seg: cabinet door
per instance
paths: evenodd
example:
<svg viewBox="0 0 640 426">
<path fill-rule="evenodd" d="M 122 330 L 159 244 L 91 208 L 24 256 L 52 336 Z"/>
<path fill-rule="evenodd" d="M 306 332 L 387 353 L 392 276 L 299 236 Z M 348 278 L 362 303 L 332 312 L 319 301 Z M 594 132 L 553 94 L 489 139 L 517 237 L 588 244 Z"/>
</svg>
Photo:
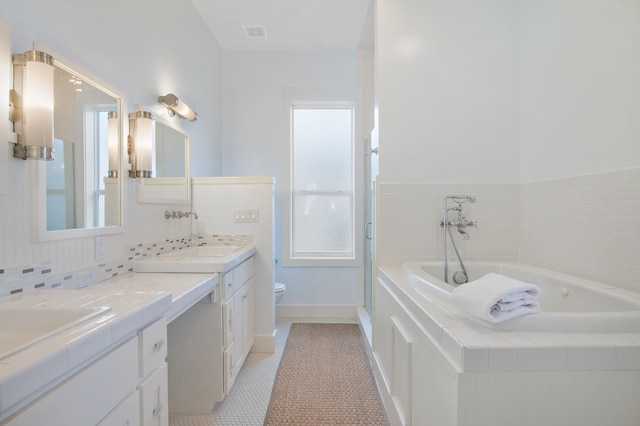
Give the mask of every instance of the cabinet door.
<svg viewBox="0 0 640 426">
<path fill-rule="evenodd" d="M 140 399 L 138 391 L 136 390 L 123 402 L 98 424 L 98 426 L 140 426 Z"/>
<path fill-rule="evenodd" d="M 224 302 L 222 306 L 223 312 L 223 322 L 222 326 L 223 330 L 223 347 L 226 348 L 234 341 L 235 333 L 235 310 L 236 310 L 234 297 L 232 297 Z"/>
<path fill-rule="evenodd" d="M 144 426 L 168 426 L 169 422 L 168 417 L 168 395 L 167 372 L 167 364 L 165 363 L 142 382 L 139 386 L 140 397 L 141 423 Z"/>
<path fill-rule="evenodd" d="M 138 343 L 136 338 L 132 338 L 81 371 L 28 406 L 22 411 L 2 424 L 15 426 L 52 425 L 78 426 L 95 425 L 107 415 L 136 388 L 138 371 Z M 74 410 L 60 409 L 69 405 L 73 401 Z"/>
<path fill-rule="evenodd" d="M 238 370 L 240 368 L 244 360 L 244 347 L 245 343 L 244 334 L 245 326 L 244 322 L 245 312 L 246 290 L 246 286 L 244 286 L 234 295 L 234 304 L 235 308 L 234 312 L 235 334 L 234 338 L 235 356 L 234 361 Z"/>
<path fill-rule="evenodd" d="M 254 342 L 255 330 L 254 319 L 255 317 L 254 308 L 255 310 L 254 283 L 253 277 L 247 283 L 247 295 L 245 303 L 245 314 L 243 323 L 244 327 L 245 356 L 247 356 L 252 347 Z"/>
</svg>

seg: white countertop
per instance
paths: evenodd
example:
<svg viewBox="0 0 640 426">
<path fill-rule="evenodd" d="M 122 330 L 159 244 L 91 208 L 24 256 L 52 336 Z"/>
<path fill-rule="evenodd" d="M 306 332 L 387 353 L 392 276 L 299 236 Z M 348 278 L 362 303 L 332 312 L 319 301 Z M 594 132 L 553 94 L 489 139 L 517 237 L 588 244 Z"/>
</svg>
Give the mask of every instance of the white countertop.
<svg viewBox="0 0 640 426">
<path fill-rule="evenodd" d="M 137 273 L 133 272 L 107 280 L 95 285 L 88 287 L 82 290 L 97 291 L 147 292 L 164 291 L 171 293 L 171 304 L 167 312 L 167 321 L 171 322 L 190 307 L 212 291 L 219 282 L 218 274 L 178 273 Z"/>
</svg>

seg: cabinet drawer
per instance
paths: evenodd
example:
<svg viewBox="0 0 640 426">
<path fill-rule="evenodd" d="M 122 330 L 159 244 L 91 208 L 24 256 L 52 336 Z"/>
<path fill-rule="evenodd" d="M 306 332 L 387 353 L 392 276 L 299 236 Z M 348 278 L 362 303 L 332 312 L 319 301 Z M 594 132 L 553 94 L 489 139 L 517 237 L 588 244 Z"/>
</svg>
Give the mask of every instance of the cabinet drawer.
<svg viewBox="0 0 640 426">
<path fill-rule="evenodd" d="M 139 364 L 139 378 L 144 378 L 151 372 L 160 366 L 164 363 L 167 355 L 167 327 L 166 320 L 163 318 L 140 330 L 138 334 L 140 359 Z"/>
<path fill-rule="evenodd" d="M 247 281 L 247 280 L 253 276 L 253 256 L 241 264 L 237 266 L 234 270 L 234 275 L 233 292 L 238 291 Z"/>
<path fill-rule="evenodd" d="M 111 352 L 87 367 L 35 401 L 14 417 L 2 424 L 17 426 L 48 425 L 83 426 L 97 424 L 136 388 L 138 368 L 138 350 L 137 339 L 132 338 Z M 60 408 L 69 406 L 71 401 L 73 405 L 73 410 Z"/>
<path fill-rule="evenodd" d="M 166 362 L 139 385 L 140 398 L 141 424 L 144 426 L 164 426 L 168 425 L 168 373 Z"/>
<path fill-rule="evenodd" d="M 235 269 L 222 275 L 222 284 L 221 288 L 222 294 L 222 300 L 225 300 L 232 296 L 234 292 L 234 275 Z"/>
</svg>

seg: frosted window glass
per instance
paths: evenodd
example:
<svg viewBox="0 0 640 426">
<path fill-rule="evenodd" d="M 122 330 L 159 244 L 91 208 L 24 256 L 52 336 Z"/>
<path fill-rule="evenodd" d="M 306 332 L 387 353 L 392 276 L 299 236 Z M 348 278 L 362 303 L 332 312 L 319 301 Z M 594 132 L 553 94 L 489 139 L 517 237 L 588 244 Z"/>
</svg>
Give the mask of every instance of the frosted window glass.
<svg viewBox="0 0 640 426">
<path fill-rule="evenodd" d="M 352 255 L 353 249 L 351 196 L 304 195 L 294 195 L 294 251 L 299 254 L 306 253 L 311 253 L 318 256 L 345 255 Z"/>
<path fill-rule="evenodd" d="M 352 187 L 352 109 L 310 109 L 294 108 L 293 113 L 293 190 L 343 190 L 350 191 Z"/>
<path fill-rule="evenodd" d="M 355 249 L 353 231 L 354 216 L 353 205 L 354 177 L 353 136 L 353 108 L 340 106 L 323 106 L 315 108 L 293 107 L 292 112 L 292 193 L 291 254 L 292 258 L 353 258 Z"/>
</svg>

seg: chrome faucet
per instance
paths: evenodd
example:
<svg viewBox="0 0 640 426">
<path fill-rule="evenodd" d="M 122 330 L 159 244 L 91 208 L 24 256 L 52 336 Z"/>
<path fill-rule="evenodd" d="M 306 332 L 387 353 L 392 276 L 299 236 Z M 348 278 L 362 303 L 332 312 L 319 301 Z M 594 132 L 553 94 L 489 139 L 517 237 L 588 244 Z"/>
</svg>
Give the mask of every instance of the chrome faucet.
<svg viewBox="0 0 640 426">
<path fill-rule="evenodd" d="M 469 227 L 477 227 L 477 221 L 472 221 L 467 219 L 462 213 L 462 205 L 459 203 L 457 206 L 451 207 L 447 209 L 447 214 L 441 221 L 440 226 L 445 227 L 445 219 L 447 227 L 453 226 L 457 228 L 458 232 L 461 234 L 462 238 L 466 240 L 470 239 L 469 234 L 463 229 Z M 456 211 L 457 215 L 452 221 L 448 217 L 448 211 Z M 459 202 L 455 200 L 455 198 L 454 201 Z"/>
</svg>

